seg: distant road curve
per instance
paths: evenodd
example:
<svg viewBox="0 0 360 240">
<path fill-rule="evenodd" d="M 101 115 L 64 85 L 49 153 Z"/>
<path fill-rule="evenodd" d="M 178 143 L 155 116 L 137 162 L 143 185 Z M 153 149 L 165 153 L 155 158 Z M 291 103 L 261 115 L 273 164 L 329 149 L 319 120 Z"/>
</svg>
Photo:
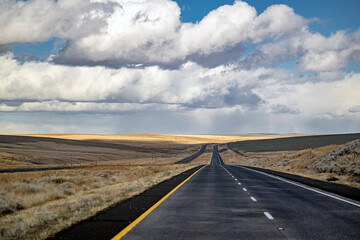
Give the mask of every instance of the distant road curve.
<svg viewBox="0 0 360 240">
<path fill-rule="evenodd" d="M 211 165 L 224 165 L 224 163 L 218 151 L 218 145 L 215 145 L 213 148 L 213 153 L 211 161 Z"/>
<path fill-rule="evenodd" d="M 195 154 L 191 156 L 177 162 L 175 163 L 178 164 L 184 164 L 188 163 L 192 161 L 196 158 L 200 156 L 202 154 L 203 154 L 206 148 L 209 144 L 206 144 L 202 146 L 198 153 Z"/>
<path fill-rule="evenodd" d="M 240 155 L 244 157 L 249 157 L 243 153 L 242 153 L 237 150 L 232 148 L 230 144 L 232 143 L 227 143 L 227 147 L 231 150 Z"/>
</svg>

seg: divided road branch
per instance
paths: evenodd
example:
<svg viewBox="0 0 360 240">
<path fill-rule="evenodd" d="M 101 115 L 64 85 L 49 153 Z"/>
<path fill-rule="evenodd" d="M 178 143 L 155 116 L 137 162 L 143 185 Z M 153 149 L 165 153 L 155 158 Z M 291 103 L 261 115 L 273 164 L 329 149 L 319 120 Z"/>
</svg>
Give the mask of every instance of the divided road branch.
<svg viewBox="0 0 360 240">
<path fill-rule="evenodd" d="M 200 156 L 202 154 L 203 154 L 206 148 L 209 144 L 206 144 L 202 146 L 198 153 L 195 154 L 180 161 L 176 162 L 176 164 L 184 164 L 188 163 L 192 161 L 196 158 Z"/>
</svg>

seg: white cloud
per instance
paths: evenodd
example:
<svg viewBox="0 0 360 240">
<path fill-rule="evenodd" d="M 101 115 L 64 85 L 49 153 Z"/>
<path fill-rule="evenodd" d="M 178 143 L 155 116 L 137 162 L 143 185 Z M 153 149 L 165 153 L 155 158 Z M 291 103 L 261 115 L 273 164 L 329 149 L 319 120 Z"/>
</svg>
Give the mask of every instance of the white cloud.
<svg viewBox="0 0 360 240">
<path fill-rule="evenodd" d="M 360 42 L 356 39 L 357 33 L 353 34 L 347 34 L 346 31 L 339 31 L 327 38 L 319 33 L 311 33 L 306 29 L 300 29 L 300 30 L 276 41 L 261 45 L 251 54 L 240 60 L 243 67 L 251 68 L 258 66 L 266 66 L 271 67 L 279 65 L 279 63 L 291 60 L 298 60 L 299 71 L 306 72 L 336 72 L 343 71 L 347 66 L 351 62 L 360 60 Z"/>
<path fill-rule="evenodd" d="M 155 66 L 138 69 L 129 68 L 113 69 L 102 67 L 76 67 L 55 65 L 50 63 L 30 62 L 20 64 L 9 55 L 0 57 L 0 78 L 2 82 L 0 89 L 1 100 L 0 111 L 23 111 L 94 112 L 111 113 L 151 111 L 155 112 L 168 111 L 192 111 L 196 109 L 240 107 L 242 110 L 253 111 L 261 110 L 269 114 L 288 113 L 300 113 L 304 116 L 322 116 L 327 113 L 351 116 L 349 110 L 360 101 L 360 96 L 358 92 L 360 80 L 360 74 L 346 74 L 338 75 L 338 81 L 323 81 L 324 76 L 319 75 L 320 81 L 315 76 L 311 76 L 311 81 L 297 81 L 297 77 L 290 72 L 282 69 L 259 68 L 255 70 L 243 70 L 234 65 L 219 66 L 215 68 L 204 68 L 194 63 L 188 62 L 178 69 L 170 70 L 165 70 Z"/>
<path fill-rule="evenodd" d="M 44 0 L 33 0 L 28 2 L 6 1 L 0 5 L 0 30 L 2 34 L 0 44 L 8 44 L 20 42 L 29 42 L 44 41 L 52 37 L 60 37 L 68 39 L 68 45 L 54 60 L 59 63 L 85 65 L 97 64 L 114 66 L 125 65 L 131 63 L 169 64 L 184 61 L 194 55 L 205 56 L 215 53 L 219 53 L 247 42 L 260 42 L 269 38 L 276 38 L 306 27 L 307 21 L 300 16 L 295 14 L 293 10 L 285 5 L 273 5 L 257 17 L 256 9 L 241 1 L 235 1 L 233 5 L 224 5 L 212 11 L 198 23 L 181 23 L 180 18 L 181 11 L 177 3 L 169 0 L 130 0 L 83 1 L 61 0 L 56 2 Z"/>
<path fill-rule="evenodd" d="M 215 53 L 219 53 L 249 41 L 260 42 L 268 38 L 277 38 L 305 27 L 307 22 L 300 16 L 295 14 L 292 9 L 284 5 L 273 5 L 258 17 L 255 9 L 244 2 L 237 1 L 232 5 L 224 5 L 212 11 L 198 23 L 180 23 L 180 9 L 175 2 L 165 1 L 120 1 L 122 8 L 116 11 L 107 21 L 107 26 L 99 33 L 71 41 L 68 47 L 59 56 L 57 60 L 62 63 L 83 63 L 87 64 L 100 63 L 108 64 L 109 60 L 120 65 L 126 63 L 159 63 L 167 65 L 173 62 L 182 62 L 194 55 L 205 56 Z M 141 34 L 141 38 L 137 37 Z"/>
<path fill-rule="evenodd" d="M 0 44 L 7 44 L 29 42 L 38 42 L 45 41 L 53 37 L 60 37 L 72 39 L 76 39 L 91 34 L 98 32 L 105 24 L 107 19 L 110 17 L 114 7 L 114 2 L 103 1 L 79 0 L 61 0 L 57 1 L 47 0 L 32 0 L 24 2 L 22 1 L 3 0 L 0 4 L 0 31 L 2 35 L 0 39 Z"/>
<path fill-rule="evenodd" d="M 351 119 L 352 115 L 347 111 L 360 102 L 360 96 L 358 92 L 360 88 L 360 74 L 350 74 L 345 76 L 341 81 L 329 82 L 321 81 L 297 83 L 291 82 L 285 83 L 287 82 L 275 83 L 270 85 L 264 84 L 253 90 L 258 96 L 266 101 L 266 109 L 268 105 L 273 106 L 286 104 L 286 107 L 298 110 L 301 114 L 301 118 L 309 118 L 329 116 L 332 118 L 334 116 L 346 116 Z"/>
<path fill-rule="evenodd" d="M 103 102 L 126 103 L 155 103 L 180 104 L 188 106 L 219 107 L 227 105 L 245 104 L 256 105 L 256 97 L 247 86 L 255 83 L 261 78 L 281 77 L 282 72 L 262 68 L 252 71 L 236 70 L 236 66 L 230 65 L 213 68 L 205 68 L 193 63 L 189 62 L 174 70 L 165 70 L 155 66 L 138 69 L 129 68 L 113 69 L 102 67 L 76 67 L 56 65 L 44 62 L 26 62 L 22 64 L 13 59 L 12 54 L 0 56 L 0 76 L 2 84 L 0 86 L 0 95 L 2 100 L 11 101 L 47 101 L 56 100 L 68 102 Z"/>
<path fill-rule="evenodd" d="M 303 48 L 305 52 L 300 61 L 300 67 L 305 71 L 311 71 L 315 72 L 322 71 L 337 71 L 345 69 L 349 62 L 356 60 L 360 60 L 360 43 L 355 42 L 345 31 L 339 31 L 327 38 L 318 33 L 308 35 L 304 40 Z"/>
</svg>

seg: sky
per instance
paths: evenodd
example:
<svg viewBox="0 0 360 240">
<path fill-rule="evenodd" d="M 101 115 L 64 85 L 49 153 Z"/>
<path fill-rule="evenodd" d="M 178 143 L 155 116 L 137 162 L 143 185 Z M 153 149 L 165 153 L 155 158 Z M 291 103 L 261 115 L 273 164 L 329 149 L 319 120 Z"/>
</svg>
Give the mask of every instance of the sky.
<svg viewBox="0 0 360 240">
<path fill-rule="evenodd" d="M 0 134 L 65 133 L 131 134 L 136 133 L 187 134 L 294 133 L 343 133 L 360 132 L 360 14 L 360 0 L 249 0 L 245 1 L 211 0 L 177 0 L 32 0 L 26 1 L 0 0 Z"/>
</svg>

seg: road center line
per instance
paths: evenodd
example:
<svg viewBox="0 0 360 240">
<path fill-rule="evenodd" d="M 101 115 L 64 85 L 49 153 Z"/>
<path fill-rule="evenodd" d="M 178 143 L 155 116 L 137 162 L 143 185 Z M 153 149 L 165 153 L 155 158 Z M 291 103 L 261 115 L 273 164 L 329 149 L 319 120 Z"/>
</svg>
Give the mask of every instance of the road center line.
<svg viewBox="0 0 360 240">
<path fill-rule="evenodd" d="M 247 189 L 245 188 L 243 188 L 243 191 L 247 191 Z"/>
<path fill-rule="evenodd" d="M 250 197 L 252 201 L 256 202 L 257 200 L 253 197 L 252 196 Z"/>
</svg>

